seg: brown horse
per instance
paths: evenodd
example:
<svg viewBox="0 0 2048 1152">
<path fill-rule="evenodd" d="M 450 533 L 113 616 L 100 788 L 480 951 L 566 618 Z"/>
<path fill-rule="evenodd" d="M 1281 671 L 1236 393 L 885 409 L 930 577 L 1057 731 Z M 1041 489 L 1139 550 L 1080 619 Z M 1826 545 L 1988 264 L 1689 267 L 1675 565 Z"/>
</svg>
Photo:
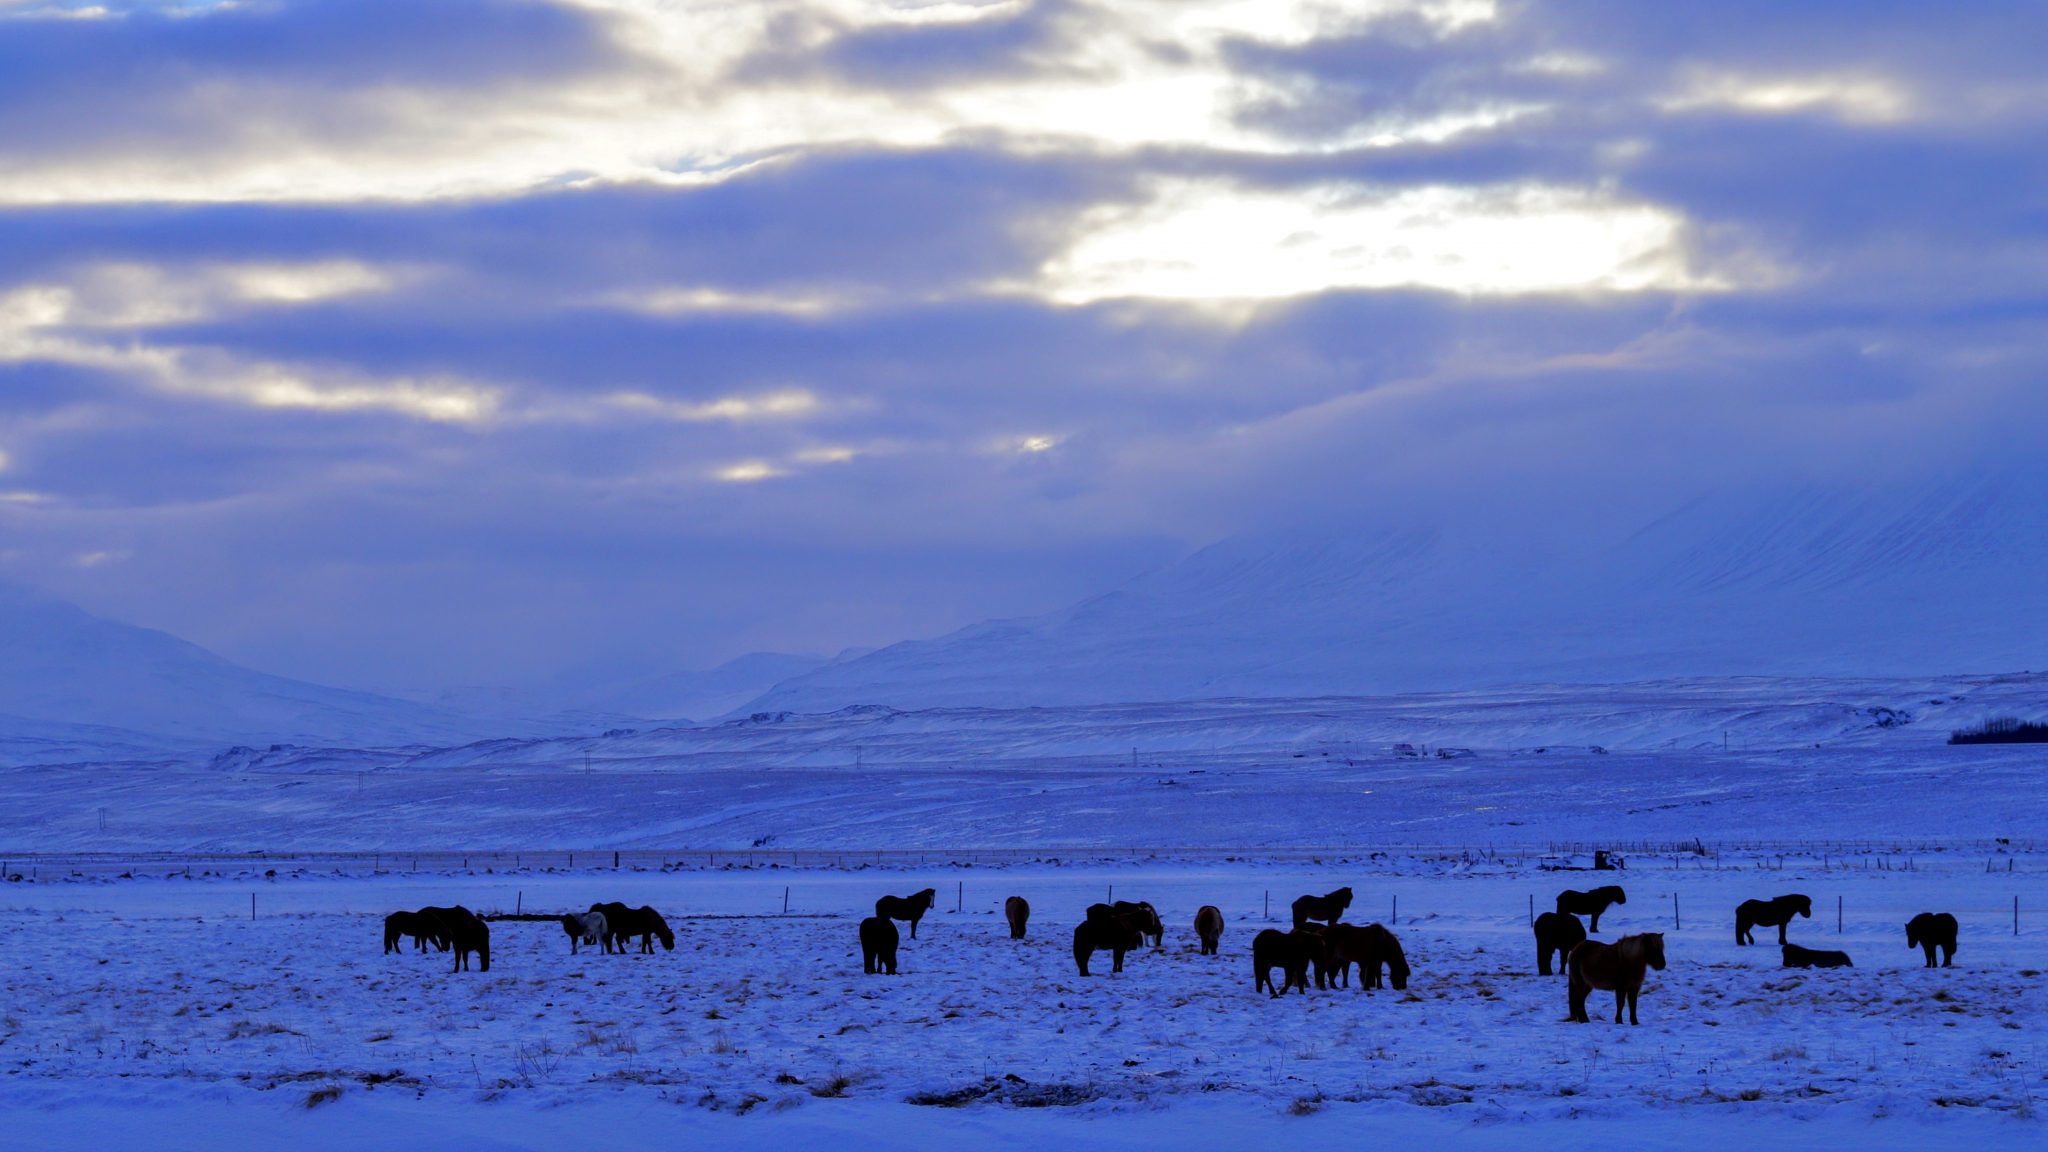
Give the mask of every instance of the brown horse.
<svg viewBox="0 0 2048 1152">
<path fill-rule="evenodd" d="M 435 908 L 431 910 L 440 921 L 455 953 L 455 964 L 452 971 L 462 971 L 469 967 L 468 960 L 472 952 L 478 957 L 477 971 L 488 972 L 490 965 L 490 937 L 488 924 L 461 905 L 450 908 Z"/>
<path fill-rule="evenodd" d="M 1777 927 L 1780 945 L 1787 944 L 1786 928 L 1793 915 L 1811 918 L 1811 899 L 1803 894 L 1787 894 L 1768 900 L 1748 900 L 1740 904 L 1736 911 L 1736 936 L 1738 945 L 1754 944 L 1752 929 L 1756 926 Z"/>
<path fill-rule="evenodd" d="M 1360 971 L 1360 991 L 1379 988 L 1390 982 L 1394 990 L 1405 990 L 1411 970 L 1396 935 L 1377 922 L 1362 927 L 1339 923 L 1331 926 L 1326 935 L 1335 970 L 1332 985 L 1341 980 L 1348 983 L 1350 965 L 1356 962 Z"/>
<path fill-rule="evenodd" d="M 1556 912 L 1569 915 L 1584 915 L 1589 917 L 1589 930 L 1594 933 L 1599 932 L 1599 917 L 1611 905 L 1627 903 L 1624 889 L 1617 885 L 1606 885 L 1589 891 L 1565 890 L 1558 894 L 1555 904 Z"/>
<path fill-rule="evenodd" d="M 888 975 L 897 975 L 897 954 L 901 936 L 893 921 L 885 917 L 876 916 L 864 919 L 859 926 L 858 933 L 863 959 L 864 974 L 881 974 L 885 969 Z"/>
<path fill-rule="evenodd" d="M 1940 967 L 1951 967 L 1953 954 L 1956 949 L 1959 929 L 1956 917 L 1947 913 L 1923 913 L 1915 915 L 1905 926 L 1908 946 L 1923 948 L 1927 968 L 1936 967 L 1936 952 L 1938 947 L 1943 953 Z"/>
<path fill-rule="evenodd" d="M 1149 902 L 1116 901 L 1111 907 L 1135 927 L 1145 937 L 1150 939 L 1155 949 L 1163 948 L 1163 923 L 1156 910 Z"/>
<path fill-rule="evenodd" d="M 875 902 L 876 915 L 887 919 L 906 921 L 911 925 L 911 938 L 916 939 L 918 922 L 935 904 L 935 889 L 927 888 L 907 897 L 883 896 Z"/>
<path fill-rule="evenodd" d="M 1005 903 L 1005 914 L 1012 940 L 1025 938 L 1030 909 L 1028 902 L 1020 896 L 1009 896 Z"/>
<path fill-rule="evenodd" d="M 1292 904 L 1293 924 L 1298 927 L 1310 921 L 1321 921 L 1332 924 L 1341 919 L 1353 900 L 1352 890 L 1347 886 L 1322 896 L 1305 895 L 1296 899 Z"/>
<path fill-rule="evenodd" d="M 386 954 L 402 951 L 401 938 L 407 936 L 414 937 L 419 952 L 426 952 L 430 940 L 440 951 L 447 951 L 450 945 L 438 918 L 427 912 L 399 911 L 388 915 L 384 922 L 384 950 Z"/>
<path fill-rule="evenodd" d="M 1198 911 L 1194 920 L 1194 929 L 1200 941 L 1200 955 L 1217 955 L 1219 941 L 1224 929 L 1224 919 L 1219 909 L 1212 905 L 1204 905 Z"/>
<path fill-rule="evenodd" d="M 1558 912 L 1547 912 L 1536 917 L 1533 927 L 1536 942 L 1538 973 L 1545 976 L 1552 975 L 1552 952 L 1557 955 L 1559 971 L 1563 972 L 1563 961 L 1574 947 L 1587 938 L 1586 928 L 1574 915 Z"/>
<path fill-rule="evenodd" d="M 665 950 L 673 950 L 675 945 L 674 934 L 660 914 L 649 905 L 633 909 L 620 902 L 602 902 L 593 904 L 587 911 L 602 914 L 605 919 L 608 939 L 620 954 L 625 954 L 627 941 L 635 937 L 640 938 L 640 953 L 653 954 L 653 939 L 660 938 Z"/>
<path fill-rule="evenodd" d="M 1637 1024 L 1636 1006 L 1647 968 L 1663 971 L 1666 966 L 1662 933 L 1645 933 L 1622 937 L 1612 945 L 1590 940 L 1578 944 L 1567 957 L 1570 1017 L 1573 1022 L 1589 1022 L 1585 1001 L 1592 990 L 1613 990 L 1616 996 L 1616 1023 L 1621 1023 L 1624 1005 L 1631 1025 Z"/>
<path fill-rule="evenodd" d="M 1308 989 L 1308 971 L 1315 964 L 1321 977 L 1321 966 L 1329 962 L 1329 952 L 1321 930 L 1304 928 L 1284 933 L 1274 929 L 1261 930 L 1254 938 L 1252 949 L 1256 990 L 1269 991 L 1274 998 L 1283 997 L 1289 988 L 1298 988 L 1305 994 Z M 1276 986 L 1271 979 L 1271 971 L 1276 968 L 1282 970 L 1283 980 Z"/>
<path fill-rule="evenodd" d="M 1097 903 L 1089 907 L 1084 921 L 1076 927 L 1073 937 L 1073 954 L 1080 976 L 1089 976 L 1088 963 L 1094 952 L 1102 949 L 1113 953 L 1113 972 L 1121 973 L 1125 954 L 1142 946 L 1143 938 L 1138 926 L 1128 918 L 1117 913 L 1110 905 Z"/>
<path fill-rule="evenodd" d="M 1783 968 L 1823 968 L 1854 967 L 1853 963 L 1846 952 L 1837 950 L 1816 950 L 1789 943 L 1782 948 Z"/>
</svg>

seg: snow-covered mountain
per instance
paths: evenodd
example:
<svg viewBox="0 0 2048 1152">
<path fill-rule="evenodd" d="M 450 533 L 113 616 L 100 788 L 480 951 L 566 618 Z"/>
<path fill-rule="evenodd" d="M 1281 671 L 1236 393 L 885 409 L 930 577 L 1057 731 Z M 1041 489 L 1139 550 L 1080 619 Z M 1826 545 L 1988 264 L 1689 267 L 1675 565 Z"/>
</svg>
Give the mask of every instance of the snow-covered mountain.
<svg viewBox="0 0 2048 1152">
<path fill-rule="evenodd" d="M 138 755 L 150 750 L 218 744 L 278 742 L 377 745 L 457 742 L 501 733 L 501 726 L 462 713 L 364 692 L 336 689 L 254 671 L 166 633 L 113 621 L 17 585 L 0 584 L 0 739 L 13 745 L 46 744 L 56 759 L 76 755 L 74 747 L 119 748 Z M 528 725 L 523 730 L 537 734 L 558 729 Z"/>
<path fill-rule="evenodd" d="M 2048 491 L 2036 480 L 2000 477 L 1900 489 L 1829 489 L 1721 494 L 1693 501 L 1646 525 L 1603 538 L 1554 532 L 1541 523 L 1479 528 L 1473 522 L 1387 527 L 1337 534 L 1269 533 L 1230 538 L 1104 595 L 1041 617 L 985 622 L 936 639 L 902 643 L 786 681 L 747 706 L 747 710 L 823 712 L 858 703 L 899 707 L 1056 705 L 1237 696 L 1371 695 L 1543 682 L 1614 682 L 1688 676 L 1769 675 L 1857 676 L 2010 671 L 2048 667 Z"/>
<path fill-rule="evenodd" d="M 616 670 L 597 668 L 568 670 L 545 684 L 527 687 L 464 687 L 431 694 L 429 702 L 469 714 L 517 722 L 536 717 L 551 717 L 563 722 L 580 721 L 591 730 L 650 721 L 679 721 L 717 717 L 739 707 L 779 682 L 810 672 L 831 662 L 827 657 L 765 652 L 746 654 L 713 668 L 620 676 Z"/>
</svg>

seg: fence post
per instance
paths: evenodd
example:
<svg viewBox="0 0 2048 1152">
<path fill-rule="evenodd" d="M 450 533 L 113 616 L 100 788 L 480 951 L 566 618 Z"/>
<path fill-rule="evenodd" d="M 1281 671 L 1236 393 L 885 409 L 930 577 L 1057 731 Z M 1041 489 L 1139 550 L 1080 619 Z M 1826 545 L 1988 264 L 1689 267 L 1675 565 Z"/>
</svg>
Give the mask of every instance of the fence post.
<svg viewBox="0 0 2048 1152">
<path fill-rule="evenodd" d="M 2019 921 L 2019 912 L 2020 908 L 2018 894 L 2013 897 L 2013 933 L 2016 938 L 2020 934 Z"/>
<path fill-rule="evenodd" d="M 614 857 L 614 869 L 617 870 L 620 866 L 620 853 L 615 850 Z"/>
<path fill-rule="evenodd" d="M 523 915 L 523 890 L 519 890 L 516 895 L 515 906 L 515 915 Z"/>
<path fill-rule="evenodd" d="M 1837 929 L 1839 935 L 1843 930 L 1843 897 L 1838 894 L 1838 924 Z"/>
<path fill-rule="evenodd" d="M 961 912 L 964 905 L 964 881 L 956 881 L 956 913 Z"/>
<path fill-rule="evenodd" d="M 251 921 L 256 920 L 256 894 L 252 892 L 250 895 Z"/>
<path fill-rule="evenodd" d="M 1264 901 L 1263 918 L 1269 922 L 1271 918 L 1270 913 L 1270 890 L 1266 890 L 1264 894 Z"/>
<path fill-rule="evenodd" d="M 1390 916 L 1390 924 L 1398 926 L 1398 895 L 1392 896 L 1392 910 Z"/>
<path fill-rule="evenodd" d="M 1672 895 L 1674 920 L 1674 931 L 1680 930 L 1682 926 L 1680 904 L 1678 893 L 1675 890 Z"/>
<path fill-rule="evenodd" d="M 787 915 L 789 908 L 789 887 L 785 886 L 783 897 L 782 912 Z"/>
<path fill-rule="evenodd" d="M 1528 907 L 1528 924 L 1533 927 L 1534 914 L 1533 907 L 1533 893 L 1528 896 L 1529 909 Z"/>
</svg>

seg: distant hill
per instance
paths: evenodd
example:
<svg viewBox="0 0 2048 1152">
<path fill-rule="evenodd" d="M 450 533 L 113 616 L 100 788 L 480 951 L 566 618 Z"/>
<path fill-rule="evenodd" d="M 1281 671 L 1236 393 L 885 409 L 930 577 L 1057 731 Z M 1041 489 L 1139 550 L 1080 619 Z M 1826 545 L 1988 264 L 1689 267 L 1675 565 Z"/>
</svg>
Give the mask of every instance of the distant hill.
<svg viewBox="0 0 2048 1152">
<path fill-rule="evenodd" d="M 1539 683 L 1623 682 L 1674 677 L 1770 675 L 1881 676 L 2015 671 L 2048 667 L 2048 492 L 2038 480 L 2000 477 L 1898 489 L 1824 489 L 1720 494 L 1693 501 L 1646 525 L 1601 540 L 1525 524 L 1510 533 L 1459 522 L 1383 526 L 1340 533 L 1277 532 L 1233 537 L 1103 595 L 1047 615 L 978 624 L 935 639 L 900 643 L 787 680 L 746 706 L 755 711 L 827 712 L 856 703 L 898 707 L 1063 705 L 1244 696 L 1373 695 Z"/>
</svg>

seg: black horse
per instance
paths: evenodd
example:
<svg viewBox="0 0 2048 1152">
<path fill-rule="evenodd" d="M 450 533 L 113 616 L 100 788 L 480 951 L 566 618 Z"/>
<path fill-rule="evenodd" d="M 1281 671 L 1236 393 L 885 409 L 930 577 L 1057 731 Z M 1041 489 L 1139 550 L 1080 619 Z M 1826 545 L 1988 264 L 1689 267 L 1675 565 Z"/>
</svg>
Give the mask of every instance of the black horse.
<svg viewBox="0 0 2048 1152">
<path fill-rule="evenodd" d="M 480 918 L 463 906 L 423 908 L 421 914 L 431 914 L 439 922 L 455 953 L 455 963 L 452 971 L 462 971 L 469 967 L 468 961 L 472 952 L 478 958 L 477 971 L 488 972 L 490 965 L 490 937 L 488 925 Z"/>
<path fill-rule="evenodd" d="M 1305 895 L 1298 898 L 1292 904 L 1293 924 L 1298 927 L 1310 921 L 1321 921 L 1332 924 L 1341 919 L 1353 900 L 1352 890 L 1348 886 L 1321 896 Z"/>
<path fill-rule="evenodd" d="M 1752 929 L 1757 926 L 1778 928 L 1780 945 L 1787 943 L 1786 926 L 1794 915 L 1811 918 L 1811 899 L 1804 894 L 1787 894 L 1768 900 L 1748 900 L 1740 904 L 1736 911 L 1736 937 L 1738 945 L 1754 944 Z"/>
<path fill-rule="evenodd" d="M 1105 950 L 1113 953 L 1113 972 L 1121 973 L 1125 954 L 1142 946 L 1144 939 L 1140 926 L 1131 918 L 1117 913 L 1111 905 L 1095 904 L 1089 907 L 1084 921 L 1076 927 L 1073 937 L 1073 954 L 1080 976 L 1089 976 L 1088 963 L 1094 952 Z"/>
<path fill-rule="evenodd" d="M 450 943 L 438 918 L 425 911 L 399 911 L 388 915 L 384 922 L 384 950 L 386 954 L 401 951 L 401 937 L 412 936 L 417 944 L 417 951 L 425 952 L 430 941 L 440 951 L 449 951 Z"/>
<path fill-rule="evenodd" d="M 1853 967 L 1853 963 L 1846 952 L 1837 950 L 1822 950 L 1808 949 L 1799 945 L 1787 943 L 1782 948 L 1783 968 L 1826 968 Z"/>
<path fill-rule="evenodd" d="M 911 926 L 911 938 L 915 939 L 917 935 L 917 926 L 923 915 L 931 909 L 935 901 L 935 889 L 927 888 L 907 897 L 883 896 L 876 901 L 875 914 L 886 919 L 908 921 Z"/>
<path fill-rule="evenodd" d="M 1163 924 L 1155 908 L 1148 902 L 1117 901 L 1110 907 L 1137 928 L 1141 935 L 1151 940 L 1154 949 L 1163 948 Z"/>
<path fill-rule="evenodd" d="M 1918 946 L 1923 949 L 1927 968 L 1936 967 L 1936 952 L 1938 947 L 1942 952 L 1941 967 L 1951 966 L 1958 939 L 1959 927 L 1955 917 L 1947 913 L 1923 913 L 1913 917 L 1905 926 L 1909 948 Z"/>
<path fill-rule="evenodd" d="M 1626 905 L 1626 894 L 1619 885 L 1607 885 L 1588 891 L 1566 890 L 1558 893 L 1555 909 L 1558 913 L 1589 916 L 1589 930 L 1595 933 L 1599 932 L 1599 917 L 1611 905 Z"/>
<path fill-rule="evenodd" d="M 1379 988 L 1390 982 L 1394 990 L 1405 990 L 1412 971 L 1396 936 L 1382 925 L 1375 923 L 1360 927 L 1346 924 L 1332 925 L 1324 935 L 1335 970 L 1330 984 L 1333 988 L 1340 982 L 1349 984 L 1349 967 L 1355 963 L 1359 967 L 1361 991 Z"/>
<path fill-rule="evenodd" d="M 626 951 L 626 942 L 635 937 L 640 937 L 640 953 L 653 954 L 653 938 L 660 938 L 665 950 L 674 950 L 674 935 L 662 916 L 651 905 L 633 909 L 619 902 L 603 902 L 591 905 L 588 911 L 605 915 L 608 941 L 622 954 Z"/>
<path fill-rule="evenodd" d="M 1264 929 L 1253 938 L 1252 949 L 1256 990 L 1269 991 L 1274 998 L 1282 997 L 1291 988 L 1298 988 L 1305 994 L 1308 989 L 1308 972 L 1311 965 L 1323 966 L 1329 962 L 1328 946 L 1320 930 L 1298 929 L 1284 933 L 1274 929 Z M 1282 971 L 1282 981 L 1275 986 L 1271 978 L 1272 969 Z"/>
<path fill-rule="evenodd" d="M 859 937 L 863 960 L 863 970 L 866 975 L 881 974 L 885 969 L 888 975 L 897 975 L 897 954 L 900 941 L 900 934 L 894 923 L 886 917 L 875 916 L 864 919 L 859 926 Z"/>
<path fill-rule="evenodd" d="M 1564 959 L 1577 944 L 1587 939 L 1588 933 L 1576 916 L 1560 912 L 1546 912 L 1536 917 L 1533 927 L 1537 950 L 1537 967 L 1540 975 L 1552 976 L 1552 952 L 1556 954 L 1559 973 L 1564 971 Z"/>
</svg>

